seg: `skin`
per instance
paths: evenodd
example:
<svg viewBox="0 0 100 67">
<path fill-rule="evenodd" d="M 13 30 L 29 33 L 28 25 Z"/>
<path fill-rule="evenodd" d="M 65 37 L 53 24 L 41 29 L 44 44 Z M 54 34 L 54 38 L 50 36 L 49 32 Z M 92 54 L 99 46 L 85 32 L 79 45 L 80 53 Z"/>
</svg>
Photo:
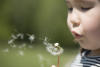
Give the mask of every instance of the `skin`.
<svg viewBox="0 0 100 67">
<path fill-rule="evenodd" d="M 89 55 L 100 55 L 100 4 L 99 0 L 66 0 L 67 5 L 68 9 L 68 14 L 67 23 L 70 30 L 70 31 L 74 31 L 79 33 L 80 34 L 84 36 L 80 39 L 76 39 L 76 41 L 79 43 L 82 48 L 91 50 L 91 54 Z"/>
</svg>

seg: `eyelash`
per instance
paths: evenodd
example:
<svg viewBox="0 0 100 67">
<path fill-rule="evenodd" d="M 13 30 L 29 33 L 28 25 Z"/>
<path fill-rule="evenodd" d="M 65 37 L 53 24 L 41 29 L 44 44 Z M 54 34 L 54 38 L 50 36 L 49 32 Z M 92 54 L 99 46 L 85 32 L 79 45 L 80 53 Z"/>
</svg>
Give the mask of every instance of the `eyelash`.
<svg viewBox="0 0 100 67">
<path fill-rule="evenodd" d="M 86 8 L 82 7 L 81 8 L 82 11 L 87 11 L 91 9 L 91 7 Z"/>
<path fill-rule="evenodd" d="M 91 9 L 91 7 L 88 8 L 80 7 L 80 10 L 84 12 L 85 12 Z M 73 8 L 68 8 L 68 11 L 71 12 L 73 11 Z"/>
<path fill-rule="evenodd" d="M 68 11 L 71 12 L 73 11 L 73 8 L 68 8 Z"/>
</svg>

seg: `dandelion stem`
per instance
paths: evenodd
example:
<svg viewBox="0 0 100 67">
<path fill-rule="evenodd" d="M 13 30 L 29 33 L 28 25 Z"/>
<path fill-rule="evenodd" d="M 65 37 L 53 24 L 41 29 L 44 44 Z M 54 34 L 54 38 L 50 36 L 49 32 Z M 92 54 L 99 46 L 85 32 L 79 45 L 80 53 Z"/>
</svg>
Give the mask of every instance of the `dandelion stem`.
<svg viewBox="0 0 100 67">
<path fill-rule="evenodd" d="M 58 60 L 57 67 L 59 67 L 60 60 L 60 56 L 58 54 Z"/>
</svg>

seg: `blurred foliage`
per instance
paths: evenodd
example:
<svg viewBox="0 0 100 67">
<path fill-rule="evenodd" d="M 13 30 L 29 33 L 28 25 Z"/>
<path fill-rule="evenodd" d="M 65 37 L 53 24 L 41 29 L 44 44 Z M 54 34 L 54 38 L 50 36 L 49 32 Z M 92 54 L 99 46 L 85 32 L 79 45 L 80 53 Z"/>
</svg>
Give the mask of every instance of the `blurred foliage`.
<svg viewBox="0 0 100 67">
<path fill-rule="evenodd" d="M 44 38 L 46 35 L 50 40 L 52 42 L 59 42 L 61 45 L 66 46 L 70 46 L 72 47 L 74 43 L 72 40 L 73 40 L 73 39 L 69 31 L 66 23 L 67 13 L 66 4 L 64 0 L 0 0 L 0 39 L 1 41 L 5 41 L 8 40 L 11 34 L 16 32 L 16 31 L 20 33 L 31 33 L 35 34 L 37 38 L 37 43 L 39 40 L 39 38 Z"/>
</svg>

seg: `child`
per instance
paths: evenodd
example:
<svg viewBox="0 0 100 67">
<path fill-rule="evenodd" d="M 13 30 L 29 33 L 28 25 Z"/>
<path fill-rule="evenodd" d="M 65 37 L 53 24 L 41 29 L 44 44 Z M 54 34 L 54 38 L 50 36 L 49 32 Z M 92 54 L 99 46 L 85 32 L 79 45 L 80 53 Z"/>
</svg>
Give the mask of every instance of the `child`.
<svg viewBox="0 0 100 67">
<path fill-rule="evenodd" d="M 68 14 L 67 23 L 70 30 L 73 36 L 75 37 L 75 41 L 76 41 L 80 44 L 81 50 L 81 51 L 77 56 L 75 60 L 71 65 L 71 67 L 100 67 L 100 0 L 66 0 L 67 5 L 68 9 Z"/>
</svg>

